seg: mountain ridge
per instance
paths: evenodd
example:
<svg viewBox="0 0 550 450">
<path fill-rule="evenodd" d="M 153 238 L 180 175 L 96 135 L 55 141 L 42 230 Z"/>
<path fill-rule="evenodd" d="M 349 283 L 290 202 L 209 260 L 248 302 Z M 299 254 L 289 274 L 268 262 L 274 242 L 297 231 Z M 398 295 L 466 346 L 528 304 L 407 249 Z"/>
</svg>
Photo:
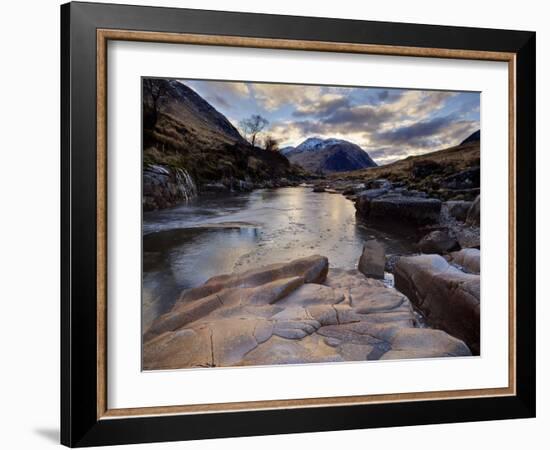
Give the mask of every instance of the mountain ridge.
<svg viewBox="0 0 550 450">
<path fill-rule="evenodd" d="M 459 145 L 463 145 L 471 143 L 480 142 L 480 130 L 477 130 L 462 141 Z"/>
<path fill-rule="evenodd" d="M 309 137 L 296 147 L 291 146 L 282 148 L 280 152 L 289 159 L 292 163 L 296 164 L 313 173 L 321 173 L 344 172 L 378 166 L 373 159 L 370 157 L 366 151 L 356 144 L 342 139 L 332 138 L 323 139 L 318 137 Z"/>
</svg>

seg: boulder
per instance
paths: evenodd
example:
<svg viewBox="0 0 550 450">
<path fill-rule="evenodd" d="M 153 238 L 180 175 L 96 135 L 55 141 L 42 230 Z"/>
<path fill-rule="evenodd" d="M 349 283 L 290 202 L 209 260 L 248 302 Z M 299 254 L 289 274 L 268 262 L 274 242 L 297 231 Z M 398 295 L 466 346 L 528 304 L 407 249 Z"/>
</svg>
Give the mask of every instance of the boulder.
<svg viewBox="0 0 550 450">
<path fill-rule="evenodd" d="M 464 222 L 466 219 L 469 210 L 473 202 L 467 201 L 456 200 L 454 201 L 447 201 L 445 204 L 447 208 L 449 215 L 457 220 Z"/>
<path fill-rule="evenodd" d="M 455 239 L 451 237 L 447 231 L 443 230 L 436 230 L 429 233 L 421 239 L 418 245 L 419 248 L 422 253 L 431 254 L 443 254 L 448 252 L 457 247 L 458 243 Z"/>
<path fill-rule="evenodd" d="M 411 196 L 400 194 L 395 195 L 390 194 L 377 197 L 369 201 L 368 212 L 368 218 L 409 222 L 416 224 L 425 224 L 438 222 L 441 209 L 441 201 L 433 198 L 425 198 L 417 196 Z"/>
<path fill-rule="evenodd" d="M 469 273 L 480 274 L 480 250 L 473 248 L 466 248 L 459 251 L 451 253 L 451 262 L 461 267 L 464 271 Z"/>
<path fill-rule="evenodd" d="M 332 269 L 328 272 L 328 261 L 319 255 L 282 264 L 273 265 L 238 274 L 224 275 L 212 278 L 202 286 L 186 291 L 170 311 L 156 320 L 144 336 L 143 355 L 143 368 L 147 370 L 204 367 L 353 361 L 399 358 L 461 356 L 470 354 L 465 344 L 442 331 L 419 328 L 411 302 L 403 293 L 357 271 Z"/>
<path fill-rule="evenodd" d="M 424 314 L 429 324 L 435 328 L 442 329 L 453 336 L 466 342 L 473 354 L 479 354 L 480 344 L 480 275 L 465 273 L 449 264 L 444 258 L 438 255 L 421 255 L 400 258 L 395 269 L 395 287 L 408 297 Z"/>
<path fill-rule="evenodd" d="M 382 279 L 384 278 L 385 256 L 385 250 L 383 245 L 376 240 L 368 240 L 364 245 L 363 250 L 358 265 L 358 270 L 366 276 L 368 277 Z"/>
<path fill-rule="evenodd" d="M 359 213 L 364 217 L 368 217 L 370 210 L 370 201 L 385 194 L 389 191 L 383 188 L 378 189 L 369 189 L 361 191 L 357 196 L 356 201 L 356 208 Z"/>
<path fill-rule="evenodd" d="M 466 223 L 469 225 L 478 226 L 480 226 L 480 196 L 478 195 L 472 204 L 468 211 L 466 219 Z"/>
</svg>

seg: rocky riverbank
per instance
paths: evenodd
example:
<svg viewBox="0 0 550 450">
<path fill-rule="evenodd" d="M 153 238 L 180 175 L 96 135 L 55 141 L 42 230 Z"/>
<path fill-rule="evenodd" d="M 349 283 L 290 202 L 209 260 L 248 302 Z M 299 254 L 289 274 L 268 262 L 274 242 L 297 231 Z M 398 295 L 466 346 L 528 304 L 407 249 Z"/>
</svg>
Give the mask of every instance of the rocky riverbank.
<svg viewBox="0 0 550 450">
<path fill-rule="evenodd" d="M 480 255 L 479 250 L 480 198 L 470 201 L 445 201 L 383 178 L 353 185 L 337 183 L 309 186 L 317 195 L 344 195 L 355 204 L 357 223 L 364 222 L 369 229 L 388 228 L 394 224 L 415 230 L 417 253 L 387 253 L 384 241 L 366 240 L 355 270 L 330 268 L 326 257 L 317 255 L 237 273 L 215 276 L 198 287 L 185 290 L 169 311 L 156 318 L 144 333 L 144 368 L 148 370 L 194 367 L 278 364 L 480 355 Z M 254 189 L 254 186 L 241 185 L 230 189 Z M 208 188 L 228 190 L 227 184 Z"/>
<path fill-rule="evenodd" d="M 198 194 L 198 189 L 193 179 L 186 170 L 173 168 L 166 166 L 150 164 L 145 167 L 143 173 L 143 194 L 142 198 L 144 211 L 167 208 L 188 200 L 194 197 Z"/>
<path fill-rule="evenodd" d="M 481 200 L 479 195 L 472 201 L 461 200 L 443 201 L 439 198 L 429 197 L 426 192 L 409 188 L 405 182 L 393 183 L 386 179 L 376 179 L 361 183 L 352 184 L 338 180 L 314 187 L 314 192 L 327 192 L 342 193 L 355 203 L 358 219 L 375 228 L 395 225 L 413 227 L 421 237 L 416 244 L 418 255 L 387 255 L 385 269 L 394 275 L 395 287 L 409 298 L 412 303 L 420 310 L 431 327 L 444 330 L 467 343 L 473 354 L 478 355 L 480 351 L 480 208 Z M 376 252 L 370 244 L 367 254 L 372 255 Z M 369 272 L 362 272 L 370 276 Z"/>
<path fill-rule="evenodd" d="M 248 190 L 256 188 L 288 186 L 308 175 L 301 167 L 291 164 L 286 157 L 278 152 L 252 145 L 240 133 L 231 122 L 191 88 L 176 80 L 148 79 L 143 81 L 143 210 L 148 211 L 172 207 L 189 199 L 204 191 L 222 189 L 231 191 Z"/>
<path fill-rule="evenodd" d="M 427 192 L 413 189 L 405 182 L 392 182 L 386 179 L 376 179 L 358 183 L 337 179 L 329 181 L 325 180 L 313 186 L 313 192 L 326 192 L 345 195 L 349 199 L 354 202 L 358 219 L 375 228 L 397 225 L 416 229 L 423 237 L 418 243 L 419 252 L 428 253 L 444 254 L 464 248 L 480 248 L 480 194 L 473 200 L 453 200 L 445 201 L 437 197 L 430 197 Z"/>
<path fill-rule="evenodd" d="M 285 177 L 254 181 L 247 177 L 243 179 L 232 177 L 224 177 L 215 182 L 209 181 L 198 183 L 190 173 L 184 169 L 161 164 L 146 164 L 143 170 L 143 211 L 149 211 L 170 208 L 196 197 L 202 193 L 213 192 L 247 192 L 256 189 L 274 188 L 298 186 L 306 178 L 296 176 L 290 179 Z"/>
</svg>

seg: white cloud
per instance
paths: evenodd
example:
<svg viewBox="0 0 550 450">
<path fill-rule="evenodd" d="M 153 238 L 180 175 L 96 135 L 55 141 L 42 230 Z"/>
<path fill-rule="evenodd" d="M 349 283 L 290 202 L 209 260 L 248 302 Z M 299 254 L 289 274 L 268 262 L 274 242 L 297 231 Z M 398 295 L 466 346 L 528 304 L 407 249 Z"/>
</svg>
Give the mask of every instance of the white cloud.
<svg viewBox="0 0 550 450">
<path fill-rule="evenodd" d="M 294 105 L 297 108 L 315 102 L 321 94 L 321 87 L 317 86 L 287 85 L 279 84 L 251 83 L 252 90 L 257 101 L 268 111 L 274 111 L 286 104 Z"/>
</svg>

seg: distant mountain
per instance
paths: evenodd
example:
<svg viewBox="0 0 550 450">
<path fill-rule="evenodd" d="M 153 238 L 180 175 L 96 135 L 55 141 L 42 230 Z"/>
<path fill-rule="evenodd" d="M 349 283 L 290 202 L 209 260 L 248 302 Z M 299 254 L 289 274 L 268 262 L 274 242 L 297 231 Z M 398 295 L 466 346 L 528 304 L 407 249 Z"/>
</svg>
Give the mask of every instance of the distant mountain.
<svg viewBox="0 0 550 450">
<path fill-rule="evenodd" d="M 462 145 L 476 142 L 480 142 L 480 130 L 477 131 L 473 133 L 460 143 L 460 145 Z"/>
<path fill-rule="evenodd" d="M 220 183 L 231 186 L 241 179 L 253 184 L 268 181 L 274 182 L 282 178 L 292 178 L 296 171 L 286 157 L 276 152 L 251 147 L 229 120 L 196 92 L 180 81 L 161 79 L 143 79 L 143 154 L 144 164 L 156 164 L 184 170 L 189 173 L 200 189 L 201 184 Z"/>
<path fill-rule="evenodd" d="M 333 138 L 325 139 L 314 137 L 307 139 L 296 147 L 285 147 L 279 151 L 293 163 L 299 165 L 310 172 L 315 173 L 320 173 L 343 172 L 378 166 L 362 148 L 348 141 Z"/>
</svg>

